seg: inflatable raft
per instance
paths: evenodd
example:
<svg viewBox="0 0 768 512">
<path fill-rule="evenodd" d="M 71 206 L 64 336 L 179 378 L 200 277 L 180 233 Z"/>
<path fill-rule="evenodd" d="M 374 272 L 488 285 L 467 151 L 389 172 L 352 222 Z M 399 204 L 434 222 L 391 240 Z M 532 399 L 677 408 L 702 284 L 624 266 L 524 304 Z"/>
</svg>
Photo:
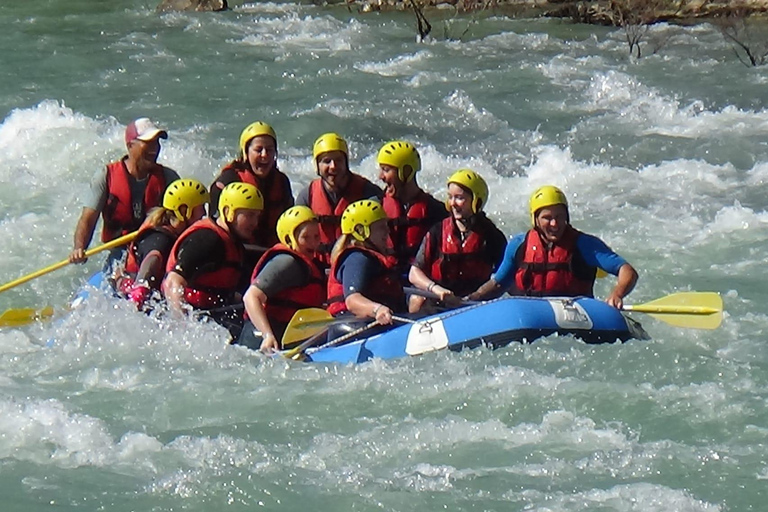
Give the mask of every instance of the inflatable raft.
<svg viewBox="0 0 768 512">
<path fill-rule="evenodd" d="M 361 363 L 374 358 L 388 359 L 416 355 L 440 349 L 460 350 L 481 345 L 497 348 L 516 342 L 530 342 L 551 334 L 572 335 L 588 343 L 611 343 L 633 339 L 649 339 L 648 335 L 638 323 L 602 301 L 591 298 L 543 298 L 507 297 L 430 316 L 411 323 L 403 323 L 385 332 L 339 345 L 332 341 L 319 347 L 305 349 L 305 361 L 318 362 Z"/>
</svg>

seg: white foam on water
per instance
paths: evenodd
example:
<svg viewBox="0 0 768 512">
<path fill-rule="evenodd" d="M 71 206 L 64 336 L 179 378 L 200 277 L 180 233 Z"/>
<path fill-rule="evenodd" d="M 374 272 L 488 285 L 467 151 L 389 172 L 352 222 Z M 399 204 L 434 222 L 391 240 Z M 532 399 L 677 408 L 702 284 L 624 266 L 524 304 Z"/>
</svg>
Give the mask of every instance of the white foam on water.
<svg viewBox="0 0 768 512">
<path fill-rule="evenodd" d="M 161 450 L 161 444 L 155 439 L 140 433 L 128 433 L 115 443 L 103 421 L 83 414 L 70 411 L 64 403 L 56 400 L 16 400 L 0 399 L 0 456 L 42 464 L 52 464 L 64 468 L 91 466 L 101 467 L 125 463 L 132 464 L 136 459 Z"/>
<path fill-rule="evenodd" d="M 412 54 L 401 55 L 392 58 L 385 62 L 368 62 L 355 65 L 355 68 L 361 71 L 387 77 L 402 76 L 408 76 L 412 75 L 415 68 L 425 61 L 434 57 L 430 51 L 420 51 Z"/>
<path fill-rule="evenodd" d="M 644 85 L 635 77 L 619 71 L 611 71 L 591 74 L 590 84 L 585 93 L 587 101 L 583 106 L 586 110 L 594 113 L 605 112 L 611 122 L 633 130 L 639 135 L 659 135 L 686 138 L 717 137 L 724 133 L 722 128 L 726 126 L 728 136 L 753 136 L 768 132 L 768 110 L 752 111 L 745 111 L 729 105 L 718 111 L 710 111 L 701 100 L 695 100 L 688 104 L 681 104 L 680 100 L 669 97 L 655 89 Z M 603 117 L 591 118 L 588 123 L 607 122 Z"/>
<path fill-rule="evenodd" d="M 351 20 L 347 22 L 328 16 L 316 17 L 299 17 L 296 13 L 286 17 L 272 18 L 260 18 L 257 23 L 253 25 L 238 43 L 248 46 L 254 46 L 268 49 L 278 55 L 283 55 L 296 51 L 309 52 L 327 55 L 331 55 L 351 51 L 353 47 L 363 42 L 362 36 L 366 28 L 364 24 L 356 20 Z M 237 43 L 234 39 L 230 42 Z"/>
<path fill-rule="evenodd" d="M 663 486 L 646 483 L 631 484 L 614 486 L 607 489 L 594 489 L 572 493 L 557 492 L 551 493 L 536 491 L 527 491 L 523 493 L 523 498 L 535 506 L 537 510 L 549 512 L 560 511 L 589 511 L 597 509 L 605 509 L 621 512 L 665 512 L 671 510 L 683 512 L 716 512 L 724 510 L 721 506 L 697 499 L 688 492 Z M 510 498 L 518 498 L 510 493 Z"/>
</svg>

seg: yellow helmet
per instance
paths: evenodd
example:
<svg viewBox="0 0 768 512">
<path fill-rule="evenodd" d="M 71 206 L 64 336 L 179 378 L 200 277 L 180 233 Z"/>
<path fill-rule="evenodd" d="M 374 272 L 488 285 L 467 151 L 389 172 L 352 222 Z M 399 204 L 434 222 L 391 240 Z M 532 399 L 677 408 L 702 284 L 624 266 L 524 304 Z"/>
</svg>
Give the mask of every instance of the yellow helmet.
<svg viewBox="0 0 768 512">
<path fill-rule="evenodd" d="M 303 205 L 296 205 L 283 212 L 279 218 L 276 225 L 276 231 L 279 241 L 293 249 L 297 249 L 298 245 L 295 235 L 296 231 L 304 222 L 317 221 L 317 217 L 313 211 L 308 207 Z"/>
<path fill-rule="evenodd" d="M 241 209 L 263 210 L 264 206 L 264 200 L 262 195 L 256 186 L 247 183 L 239 182 L 234 182 L 226 186 L 222 191 L 219 197 L 218 211 L 220 216 L 224 218 L 227 222 L 233 222 L 236 210 Z M 228 215 L 225 215 L 224 210 L 225 206 L 229 208 Z"/>
<path fill-rule="evenodd" d="M 367 199 L 354 202 L 347 206 L 341 218 L 341 230 L 342 234 L 350 234 L 357 240 L 362 242 L 366 240 L 370 237 L 370 226 L 377 221 L 388 218 L 382 206 L 378 201 Z M 363 230 L 363 235 L 356 230 L 357 226 L 362 226 Z"/>
<path fill-rule="evenodd" d="M 412 180 L 415 175 L 421 168 L 421 162 L 419 153 L 413 145 L 404 141 L 393 141 L 384 145 L 380 150 L 377 157 L 377 164 L 382 165 L 389 165 L 397 168 L 400 181 L 405 182 Z M 406 171 L 406 166 L 410 167 L 410 171 Z"/>
<path fill-rule="evenodd" d="M 208 202 L 210 198 L 209 193 L 205 186 L 200 182 L 194 179 L 179 179 L 172 182 L 166 189 L 164 194 L 162 206 L 166 209 L 172 211 L 179 220 L 184 221 L 189 220 L 195 207 L 202 205 Z M 180 210 L 181 206 L 186 206 L 186 213 L 182 214 Z"/>
<path fill-rule="evenodd" d="M 447 184 L 455 183 L 469 190 L 473 194 L 472 203 L 472 210 L 475 214 L 482 211 L 487 202 L 489 193 L 487 184 L 483 178 L 477 173 L 470 169 L 460 169 L 451 175 L 447 181 Z"/>
<path fill-rule="evenodd" d="M 240 150 L 240 154 L 243 159 L 247 159 L 247 145 L 252 139 L 258 136 L 268 135 L 275 140 L 275 144 L 277 147 L 277 137 L 273 128 L 268 124 L 261 121 L 257 121 L 247 126 L 241 133 L 239 146 Z"/>
<path fill-rule="evenodd" d="M 320 136 L 315 142 L 313 146 L 313 158 L 316 171 L 318 169 L 317 160 L 318 156 L 324 153 L 332 151 L 340 151 L 344 153 L 346 159 L 348 160 L 348 145 L 344 138 L 337 134 L 338 133 L 326 133 Z"/>
<path fill-rule="evenodd" d="M 541 209 L 550 206 L 561 204 L 565 206 L 567 212 L 568 206 L 567 198 L 560 188 L 550 185 L 545 185 L 534 191 L 530 198 L 529 207 L 530 205 L 531 222 L 533 227 L 536 227 L 535 217 L 537 212 Z"/>
</svg>

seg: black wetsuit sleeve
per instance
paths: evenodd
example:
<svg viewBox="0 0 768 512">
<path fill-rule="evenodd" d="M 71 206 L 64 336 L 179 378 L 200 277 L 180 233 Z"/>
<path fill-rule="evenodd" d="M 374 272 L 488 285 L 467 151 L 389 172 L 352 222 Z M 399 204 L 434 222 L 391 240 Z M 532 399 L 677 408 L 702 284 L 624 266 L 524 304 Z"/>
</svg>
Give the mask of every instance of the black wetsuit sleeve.
<svg viewBox="0 0 768 512">
<path fill-rule="evenodd" d="M 433 225 L 440 222 L 449 216 L 449 211 L 445 208 L 445 204 L 433 197 L 431 195 L 428 201 L 427 212 L 427 216 L 429 220 L 429 224 Z"/>
<path fill-rule="evenodd" d="M 287 176 L 283 174 L 280 178 L 284 182 L 280 185 L 285 189 L 285 195 L 283 199 L 283 203 L 280 208 L 284 211 L 290 207 L 294 206 L 295 202 L 291 185 L 290 180 Z"/>
<path fill-rule="evenodd" d="M 209 215 L 213 218 L 217 217 L 219 199 L 222 189 L 231 183 L 239 181 L 239 177 L 237 173 L 234 169 L 225 169 L 211 185 L 210 191 Z"/>
<path fill-rule="evenodd" d="M 220 267 L 226 261 L 226 249 L 224 241 L 211 229 L 201 229 L 192 233 L 181 242 L 178 252 L 176 264 L 173 270 L 189 281 L 199 273 L 209 271 Z"/>
<path fill-rule="evenodd" d="M 507 236 L 500 230 L 489 220 L 489 234 L 487 244 L 488 255 L 490 256 L 493 263 L 493 271 L 496 272 L 501 264 L 506 250 L 507 242 Z"/>
<path fill-rule="evenodd" d="M 384 196 L 384 191 L 378 186 L 366 179 L 363 188 L 363 198 L 375 199 L 382 203 Z"/>
<path fill-rule="evenodd" d="M 149 253 L 155 250 L 159 252 L 165 260 L 171 252 L 175 239 L 170 234 L 157 231 L 153 231 L 142 238 L 136 245 L 136 250 L 137 260 L 140 262 L 144 260 Z"/>
</svg>

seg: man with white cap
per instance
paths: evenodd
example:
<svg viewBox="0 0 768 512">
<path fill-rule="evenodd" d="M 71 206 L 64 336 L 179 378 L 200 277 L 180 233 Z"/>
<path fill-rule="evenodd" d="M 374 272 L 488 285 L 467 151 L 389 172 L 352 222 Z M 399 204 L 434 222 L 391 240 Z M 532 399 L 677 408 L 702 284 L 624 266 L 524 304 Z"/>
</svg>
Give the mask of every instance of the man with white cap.
<svg viewBox="0 0 768 512">
<path fill-rule="evenodd" d="M 73 263 L 82 263 L 86 261 L 85 251 L 91 241 L 99 215 L 103 217 L 101 241 L 106 242 L 136 230 L 140 227 L 150 209 L 161 204 L 166 187 L 175 180 L 179 179 L 179 175 L 172 169 L 156 164 L 160 149 L 160 139 L 167 139 L 167 132 L 158 128 L 150 119 L 143 117 L 131 122 L 125 130 L 125 140 L 128 153 L 119 160 L 108 164 L 105 169 L 100 169 L 92 178 L 90 192 L 85 199 L 82 212 L 75 231 L 74 246 L 69 256 L 69 261 Z M 124 248 L 121 248 L 108 258 L 108 264 L 120 255 Z"/>
</svg>

